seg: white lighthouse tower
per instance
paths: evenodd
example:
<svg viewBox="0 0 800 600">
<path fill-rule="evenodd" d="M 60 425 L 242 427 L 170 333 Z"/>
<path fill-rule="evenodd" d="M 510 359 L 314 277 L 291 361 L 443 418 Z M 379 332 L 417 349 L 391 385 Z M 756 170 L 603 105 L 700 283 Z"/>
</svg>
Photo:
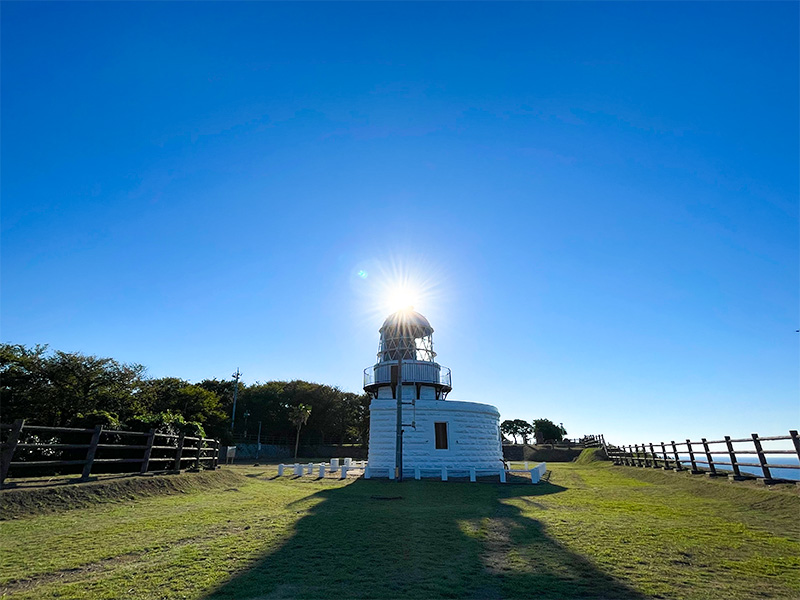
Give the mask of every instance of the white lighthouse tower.
<svg viewBox="0 0 800 600">
<path fill-rule="evenodd" d="M 446 400 L 448 393 L 452 390 L 450 369 L 435 362 L 436 354 L 433 349 L 433 328 L 424 316 L 410 308 L 392 313 L 382 324 L 376 364 L 364 370 L 364 389 L 372 398 L 370 409 L 369 468 L 374 472 L 386 471 L 391 476 L 398 474 L 396 470 L 402 464 L 402 474 L 407 476 L 419 469 L 423 474 L 446 467 L 448 471 L 498 469 L 503 467 L 499 423 L 500 413 L 493 405 Z"/>
</svg>

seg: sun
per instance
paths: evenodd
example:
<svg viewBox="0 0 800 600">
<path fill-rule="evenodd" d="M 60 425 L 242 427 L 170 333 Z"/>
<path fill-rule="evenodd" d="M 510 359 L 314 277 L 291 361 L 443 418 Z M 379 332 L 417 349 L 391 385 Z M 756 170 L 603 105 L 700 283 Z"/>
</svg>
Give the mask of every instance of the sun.
<svg viewBox="0 0 800 600">
<path fill-rule="evenodd" d="M 402 310 L 411 309 L 418 301 L 420 297 L 420 291 L 407 284 L 399 284 L 388 288 L 384 302 L 384 305 L 387 312 L 392 313 Z"/>
<path fill-rule="evenodd" d="M 369 259 L 355 265 L 351 273 L 351 284 L 358 294 L 362 312 L 366 321 L 372 323 L 400 310 L 412 309 L 424 313 L 431 311 L 436 312 L 437 305 L 446 295 L 444 282 L 448 281 L 449 273 L 440 264 L 431 259 L 419 256 L 391 257 L 383 259 Z"/>
</svg>

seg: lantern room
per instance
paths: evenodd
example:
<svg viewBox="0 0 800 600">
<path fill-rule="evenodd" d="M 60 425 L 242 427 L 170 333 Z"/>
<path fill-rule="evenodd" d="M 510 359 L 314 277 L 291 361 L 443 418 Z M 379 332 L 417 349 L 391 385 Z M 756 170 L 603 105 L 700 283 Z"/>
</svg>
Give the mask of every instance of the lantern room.
<svg viewBox="0 0 800 600">
<path fill-rule="evenodd" d="M 388 316 L 379 330 L 380 338 L 376 364 L 364 370 L 364 390 L 374 398 L 397 398 L 398 361 L 402 361 L 403 399 L 433 399 L 444 400 L 452 388 L 450 369 L 435 362 L 436 353 L 433 348 L 433 328 L 425 317 L 411 308 L 394 312 Z"/>
</svg>

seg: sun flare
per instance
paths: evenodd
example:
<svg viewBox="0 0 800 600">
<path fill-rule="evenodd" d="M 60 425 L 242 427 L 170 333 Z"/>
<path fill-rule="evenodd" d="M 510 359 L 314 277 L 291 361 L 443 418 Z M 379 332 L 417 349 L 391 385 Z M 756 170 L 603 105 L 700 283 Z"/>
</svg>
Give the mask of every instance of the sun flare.
<svg viewBox="0 0 800 600">
<path fill-rule="evenodd" d="M 416 304 L 420 296 L 419 291 L 407 285 L 397 285 L 389 288 L 387 292 L 387 296 L 384 302 L 386 311 L 392 313 L 411 308 Z"/>
<path fill-rule="evenodd" d="M 421 257 L 392 257 L 382 260 L 372 259 L 363 261 L 354 266 L 351 280 L 353 289 L 357 291 L 365 318 L 369 323 L 380 322 L 389 315 L 401 310 L 412 308 L 426 315 L 428 311 L 435 311 L 443 296 L 448 296 L 445 290 L 448 273 L 437 262 Z"/>
</svg>

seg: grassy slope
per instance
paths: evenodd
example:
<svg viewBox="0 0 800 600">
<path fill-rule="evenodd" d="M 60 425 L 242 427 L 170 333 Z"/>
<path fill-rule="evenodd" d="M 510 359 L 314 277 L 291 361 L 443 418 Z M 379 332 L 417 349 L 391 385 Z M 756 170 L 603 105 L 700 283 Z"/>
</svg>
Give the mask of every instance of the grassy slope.
<svg viewBox="0 0 800 600">
<path fill-rule="evenodd" d="M 591 463 L 554 465 L 550 483 L 539 486 L 425 482 L 404 482 L 271 479 L 274 468 L 235 467 L 222 486 L 205 485 L 118 504 L 103 503 L 57 514 L 44 514 L 0 523 L 0 589 L 12 598 L 351 598 L 415 597 L 536 598 L 800 598 L 800 498 L 794 490 L 764 490 L 680 474 Z"/>
</svg>

